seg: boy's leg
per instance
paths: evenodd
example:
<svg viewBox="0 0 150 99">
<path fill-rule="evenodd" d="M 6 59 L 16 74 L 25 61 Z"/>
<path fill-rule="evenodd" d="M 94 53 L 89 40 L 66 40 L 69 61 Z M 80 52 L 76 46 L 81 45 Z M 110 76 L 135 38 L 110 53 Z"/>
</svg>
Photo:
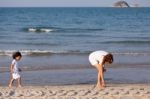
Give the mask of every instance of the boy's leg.
<svg viewBox="0 0 150 99">
<path fill-rule="evenodd" d="M 12 84 L 14 80 L 12 77 L 9 82 L 9 87 L 12 87 Z"/>
<path fill-rule="evenodd" d="M 22 87 L 21 84 L 21 78 L 20 76 L 17 80 L 18 84 L 18 87 Z"/>
</svg>

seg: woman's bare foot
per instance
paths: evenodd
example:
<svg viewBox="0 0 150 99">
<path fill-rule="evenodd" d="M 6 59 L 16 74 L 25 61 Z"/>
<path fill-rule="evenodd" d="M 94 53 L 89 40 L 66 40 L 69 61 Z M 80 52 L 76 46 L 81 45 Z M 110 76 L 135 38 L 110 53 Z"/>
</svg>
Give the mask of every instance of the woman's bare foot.
<svg viewBox="0 0 150 99">
<path fill-rule="evenodd" d="M 105 88 L 105 87 L 102 86 L 98 84 L 96 86 L 97 89 L 101 90 Z"/>
<path fill-rule="evenodd" d="M 101 86 L 106 87 L 106 84 L 104 83 L 101 84 L 103 85 Z"/>
<path fill-rule="evenodd" d="M 20 85 L 17 86 L 20 88 L 22 88 L 22 86 Z"/>
<path fill-rule="evenodd" d="M 106 68 L 103 67 L 103 72 L 106 72 Z"/>
</svg>

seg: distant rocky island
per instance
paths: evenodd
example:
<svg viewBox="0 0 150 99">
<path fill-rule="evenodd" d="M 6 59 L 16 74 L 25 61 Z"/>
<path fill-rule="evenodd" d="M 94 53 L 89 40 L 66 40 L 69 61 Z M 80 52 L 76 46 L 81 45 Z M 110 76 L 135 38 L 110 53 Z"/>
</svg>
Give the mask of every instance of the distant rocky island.
<svg viewBox="0 0 150 99">
<path fill-rule="evenodd" d="M 125 1 L 122 0 L 117 2 L 114 4 L 114 7 L 130 7 L 128 3 Z"/>
</svg>

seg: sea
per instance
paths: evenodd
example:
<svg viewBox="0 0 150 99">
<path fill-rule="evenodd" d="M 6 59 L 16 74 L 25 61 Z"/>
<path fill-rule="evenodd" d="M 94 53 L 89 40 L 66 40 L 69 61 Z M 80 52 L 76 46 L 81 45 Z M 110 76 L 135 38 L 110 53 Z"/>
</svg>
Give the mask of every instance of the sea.
<svg viewBox="0 0 150 99">
<path fill-rule="evenodd" d="M 114 55 L 114 63 L 105 67 L 108 69 L 105 75 L 106 82 L 111 83 L 150 83 L 150 17 L 150 7 L 128 8 L 98 7 L 24 7 L 1 7 L 0 10 L 0 85 L 7 85 L 10 76 L 9 69 L 12 59 L 12 53 L 16 51 L 20 51 L 24 57 L 19 61 L 19 65 L 22 70 L 22 78 L 25 85 L 53 85 L 76 84 L 95 84 L 97 76 L 97 70 L 91 66 L 88 59 L 88 55 L 92 52 L 98 50 L 104 50 L 110 52 Z"/>
</svg>

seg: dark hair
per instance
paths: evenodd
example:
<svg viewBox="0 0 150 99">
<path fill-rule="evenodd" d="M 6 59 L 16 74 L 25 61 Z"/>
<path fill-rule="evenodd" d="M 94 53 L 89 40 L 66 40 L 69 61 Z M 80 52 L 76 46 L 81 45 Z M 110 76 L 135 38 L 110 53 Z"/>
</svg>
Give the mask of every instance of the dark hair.
<svg viewBox="0 0 150 99">
<path fill-rule="evenodd" d="M 114 59 L 113 61 L 113 55 L 110 53 L 106 55 L 105 58 L 105 62 L 109 62 L 110 64 L 113 63 Z"/>
<path fill-rule="evenodd" d="M 19 52 L 14 52 L 12 56 L 14 60 L 15 59 L 17 59 L 15 58 L 19 56 L 22 57 L 21 53 L 18 51 Z"/>
</svg>

